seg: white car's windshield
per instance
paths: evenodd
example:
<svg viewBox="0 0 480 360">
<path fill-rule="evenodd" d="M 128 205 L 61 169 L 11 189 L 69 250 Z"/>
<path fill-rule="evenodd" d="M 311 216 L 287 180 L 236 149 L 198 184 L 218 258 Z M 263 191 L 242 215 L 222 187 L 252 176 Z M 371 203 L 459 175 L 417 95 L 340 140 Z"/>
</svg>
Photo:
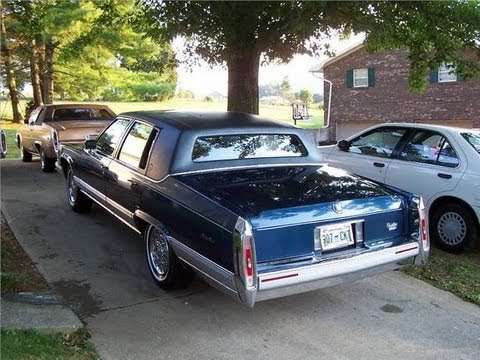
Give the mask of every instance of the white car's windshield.
<svg viewBox="0 0 480 360">
<path fill-rule="evenodd" d="M 461 133 L 462 137 L 480 154 L 480 132 L 467 132 L 465 133 Z"/>
</svg>

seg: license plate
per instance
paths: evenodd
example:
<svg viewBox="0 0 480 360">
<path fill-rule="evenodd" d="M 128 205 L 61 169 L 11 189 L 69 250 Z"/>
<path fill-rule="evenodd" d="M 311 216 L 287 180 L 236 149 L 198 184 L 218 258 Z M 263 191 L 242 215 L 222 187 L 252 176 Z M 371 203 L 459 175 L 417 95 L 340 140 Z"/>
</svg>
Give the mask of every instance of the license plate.
<svg viewBox="0 0 480 360">
<path fill-rule="evenodd" d="M 352 228 L 352 223 L 343 223 L 337 224 L 324 226 L 316 228 L 315 235 L 315 250 L 319 250 L 326 251 L 338 248 L 343 247 L 349 246 L 354 244 L 354 240 Z"/>
</svg>

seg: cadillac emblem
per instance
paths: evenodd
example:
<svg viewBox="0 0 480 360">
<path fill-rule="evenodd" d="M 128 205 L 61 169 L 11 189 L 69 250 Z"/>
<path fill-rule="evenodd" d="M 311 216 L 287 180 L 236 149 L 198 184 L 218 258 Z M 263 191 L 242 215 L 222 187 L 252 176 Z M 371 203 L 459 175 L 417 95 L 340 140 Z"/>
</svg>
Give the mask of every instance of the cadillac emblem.
<svg viewBox="0 0 480 360">
<path fill-rule="evenodd" d="M 343 208 L 341 204 L 337 202 L 338 203 L 333 204 L 332 207 L 335 213 L 340 214 L 343 212 Z"/>
</svg>

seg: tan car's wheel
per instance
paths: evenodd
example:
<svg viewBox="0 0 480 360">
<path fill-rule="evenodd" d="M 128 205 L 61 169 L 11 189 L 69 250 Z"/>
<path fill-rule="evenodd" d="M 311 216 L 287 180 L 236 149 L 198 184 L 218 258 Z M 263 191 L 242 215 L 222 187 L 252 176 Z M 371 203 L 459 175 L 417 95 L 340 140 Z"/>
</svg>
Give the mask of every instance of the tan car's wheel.
<svg viewBox="0 0 480 360">
<path fill-rule="evenodd" d="M 17 143 L 21 153 L 21 160 L 24 162 L 31 162 L 32 160 L 32 154 L 26 150 L 22 143 L 19 136 L 17 136 Z"/>
<path fill-rule="evenodd" d="M 32 154 L 30 153 L 22 146 L 21 151 L 21 160 L 24 162 L 31 162 L 32 160 Z"/>
<path fill-rule="evenodd" d="M 47 157 L 45 153 L 41 150 L 40 153 L 41 164 L 41 168 L 43 172 L 53 172 L 55 168 L 55 165 L 56 159 Z"/>
</svg>

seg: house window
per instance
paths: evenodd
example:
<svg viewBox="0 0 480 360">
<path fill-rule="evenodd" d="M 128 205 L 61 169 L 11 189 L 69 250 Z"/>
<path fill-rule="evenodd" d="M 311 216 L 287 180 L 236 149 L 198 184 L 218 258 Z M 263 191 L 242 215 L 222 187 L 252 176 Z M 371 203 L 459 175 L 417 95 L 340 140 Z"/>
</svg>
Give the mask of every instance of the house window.
<svg viewBox="0 0 480 360">
<path fill-rule="evenodd" d="M 457 80 L 457 76 L 455 66 L 452 64 L 442 64 L 438 69 L 438 82 L 456 82 Z"/>
<path fill-rule="evenodd" d="M 367 87 L 369 86 L 368 77 L 368 70 L 369 69 L 366 68 L 362 69 L 354 69 L 353 72 L 353 87 Z"/>
<path fill-rule="evenodd" d="M 374 68 L 362 68 L 358 69 L 353 69 L 347 70 L 346 82 L 347 88 L 364 88 L 373 87 L 375 84 L 375 75 Z"/>
</svg>

